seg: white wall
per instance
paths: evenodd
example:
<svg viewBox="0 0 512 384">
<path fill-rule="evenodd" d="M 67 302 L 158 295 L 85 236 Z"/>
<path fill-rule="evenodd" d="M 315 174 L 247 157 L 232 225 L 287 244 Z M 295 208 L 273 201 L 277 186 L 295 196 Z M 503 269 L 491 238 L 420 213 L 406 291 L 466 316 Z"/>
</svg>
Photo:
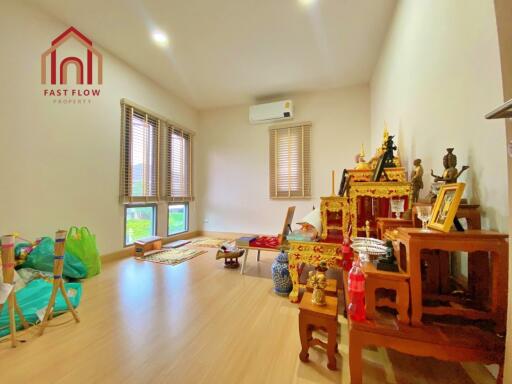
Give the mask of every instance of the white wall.
<svg viewBox="0 0 512 384">
<path fill-rule="evenodd" d="M 89 105 L 56 105 L 41 95 L 40 72 L 40 56 L 49 46 L 51 41 L 68 27 L 30 7 L 15 1 L 2 1 L 0 16 L 0 40 L 3 51 L 0 63 L 0 159 L 2 180 L 0 190 L 0 234 L 16 231 L 29 238 L 52 233 L 57 229 L 75 225 L 87 225 L 97 234 L 100 252 L 104 254 L 123 248 L 123 208 L 118 202 L 119 187 L 120 99 L 127 98 L 149 108 L 190 129 L 197 128 L 197 112 L 184 103 L 100 48 L 104 58 L 104 83 L 101 87 L 101 95 Z M 196 228 L 195 207 L 191 205 L 191 230 Z M 165 232 L 165 225 L 162 221 L 160 226 Z"/>
<path fill-rule="evenodd" d="M 483 117 L 503 99 L 499 50 L 493 0 L 434 0 L 426 2 L 410 0 L 398 3 L 394 19 L 371 83 L 372 109 L 371 113 L 373 145 L 380 142 L 384 121 L 388 122 L 391 132 L 397 134 L 402 158 L 410 169 L 415 158 L 422 158 L 425 171 L 425 187 L 422 196 L 427 194 L 432 179 L 429 175 L 432 167 L 437 174 L 443 171 L 442 158 L 447 147 L 454 147 L 458 160 L 458 168 L 466 164 L 472 167 L 459 180 L 467 183 L 465 196 L 472 202 L 480 204 L 483 217 L 482 226 L 508 233 L 507 167 L 505 130 L 503 121 L 488 121 Z"/>
<path fill-rule="evenodd" d="M 320 196 L 331 195 L 331 170 L 337 170 L 336 184 L 339 184 L 341 169 L 354 166 L 354 158 L 363 142 L 368 149 L 370 138 L 370 108 L 369 89 L 366 85 L 320 92 L 294 95 L 290 96 L 295 105 L 295 121 L 312 121 L 312 199 L 278 201 L 269 199 L 269 158 L 268 125 L 250 125 L 248 121 L 248 105 L 208 110 L 200 113 L 200 134 L 198 138 L 198 162 L 197 167 L 199 184 L 198 220 L 206 231 L 278 234 L 281 230 L 286 210 L 289 205 L 297 205 L 294 223 L 312 209 L 312 205 L 319 206 Z"/>
<path fill-rule="evenodd" d="M 372 110 L 371 114 L 373 147 L 380 142 L 384 121 L 388 122 L 391 133 L 397 134 L 402 158 L 410 170 L 414 157 L 423 159 L 425 188 L 422 192 L 422 196 L 428 193 L 431 180 L 430 171 L 432 167 L 437 174 L 443 171 L 442 160 L 446 147 L 454 147 L 458 160 L 458 168 L 466 164 L 472 167 L 458 180 L 466 182 L 466 195 L 471 202 L 481 204 L 483 215 L 483 225 L 506 232 L 508 219 L 506 149 L 503 122 L 485 120 L 484 115 L 502 101 L 501 72 L 493 0 L 453 0 L 415 1 L 409 0 L 398 3 L 394 20 L 371 83 Z"/>
</svg>

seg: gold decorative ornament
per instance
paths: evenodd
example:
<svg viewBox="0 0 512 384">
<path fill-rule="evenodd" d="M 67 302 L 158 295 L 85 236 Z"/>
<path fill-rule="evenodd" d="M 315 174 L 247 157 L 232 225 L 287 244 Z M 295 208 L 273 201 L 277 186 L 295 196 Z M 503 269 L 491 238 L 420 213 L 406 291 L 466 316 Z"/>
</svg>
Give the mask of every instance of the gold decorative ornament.
<svg viewBox="0 0 512 384">
<path fill-rule="evenodd" d="M 312 303 L 319 306 L 323 306 L 326 304 L 325 295 L 325 289 L 327 285 L 327 280 L 323 271 L 315 271 L 317 272 L 310 271 L 308 277 L 309 275 L 308 281 L 309 285 L 313 288 L 312 297 Z"/>
</svg>

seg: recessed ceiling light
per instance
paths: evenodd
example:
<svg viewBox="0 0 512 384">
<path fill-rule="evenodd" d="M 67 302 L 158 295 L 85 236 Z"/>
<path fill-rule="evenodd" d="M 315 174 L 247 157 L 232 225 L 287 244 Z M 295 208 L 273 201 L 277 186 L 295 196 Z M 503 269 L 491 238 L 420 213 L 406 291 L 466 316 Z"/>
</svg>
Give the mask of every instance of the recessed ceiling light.
<svg viewBox="0 0 512 384">
<path fill-rule="evenodd" d="M 164 33 L 160 31 L 154 31 L 152 35 L 153 41 L 158 45 L 164 47 L 168 45 L 169 44 L 169 40 L 167 35 Z"/>
<path fill-rule="evenodd" d="M 313 5 L 318 1 L 316 0 L 298 0 L 301 5 L 305 7 L 309 7 Z"/>
</svg>

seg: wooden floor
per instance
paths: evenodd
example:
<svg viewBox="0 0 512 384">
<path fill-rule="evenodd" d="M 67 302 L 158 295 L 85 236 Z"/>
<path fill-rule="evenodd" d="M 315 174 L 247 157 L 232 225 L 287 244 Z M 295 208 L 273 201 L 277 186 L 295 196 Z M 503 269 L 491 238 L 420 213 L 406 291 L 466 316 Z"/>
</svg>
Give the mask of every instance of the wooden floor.
<svg viewBox="0 0 512 384">
<path fill-rule="evenodd" d="M 81 324 L 70 323 L 47 329 L 44 336 L 38 338 L 33 330 L 26 331 L 20 336 L 27 341 L 12 350 L 7 342 L 0 343 L 0 383 L 124 383 L 174 383 L 178 384 L 221 383 L 349 383 L 346 326 L 341 316 L 342 332 L 337 373 L 327 370 L 325 353 L 312 350 L 309 364 L 299 362 L 298 309 L 286 299 L 273 295 L 270 268 L 275 253 L 263 253 L 258 264 L 254 253 L 249 255 L 247 274 L 241 277 L 238 270 L 226 270 L 214 256 L 214 249 L 207 253 L 174 267 L 129 259 L 118 260 L 105 264 L 102 274 L 85 282 L 82 304 L 79 308 Z M 452 384 L 493 383 L 491 375 L 479 364 L 460 365 L 440 362 L 433 359 L 416 358 L 381 349 L 365 352 L 365 383 L 448 383 Z M 53 320 L 54 325 L 68 320 L 68 314 Z"/>
</svg>

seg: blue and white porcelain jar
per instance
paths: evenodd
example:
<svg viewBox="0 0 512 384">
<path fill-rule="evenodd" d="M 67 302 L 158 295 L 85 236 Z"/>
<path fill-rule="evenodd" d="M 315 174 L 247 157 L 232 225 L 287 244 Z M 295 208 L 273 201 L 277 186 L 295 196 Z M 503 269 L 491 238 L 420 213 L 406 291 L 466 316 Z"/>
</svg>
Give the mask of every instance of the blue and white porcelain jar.
<svg viewBox="0 0 512 384">
<path fill-rule="evenodd" d="M 292 291 L 293 285 L 290 277 L 288 265 L 288 254 L 282 249 L 275 259 L 272 265 L 272 278 L 274 285 L 274 292 L 281 296 L 288 296 L 291 291 Z"/>
</svg>

